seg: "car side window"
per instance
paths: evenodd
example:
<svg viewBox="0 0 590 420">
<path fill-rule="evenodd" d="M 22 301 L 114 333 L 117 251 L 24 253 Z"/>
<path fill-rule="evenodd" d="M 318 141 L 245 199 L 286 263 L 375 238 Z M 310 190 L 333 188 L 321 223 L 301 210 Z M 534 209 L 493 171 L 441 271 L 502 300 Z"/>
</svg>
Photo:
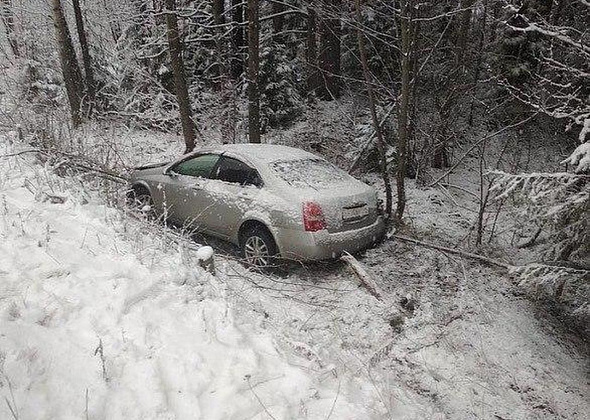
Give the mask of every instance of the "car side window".
<svg viewBox="0 0 590 420">
<path fill-rule="evenodd" d="M 222 181 L 244 185 L 253 185 L 259 187 L 263 184 L 261 179 L 257 171 L 246 164 L 236 159 L 222 156 L 219 164 L 216 170 L 215 178 Z"/>
<path fill-rule="evenodd" d="M 175 166 L 172 170 L 177 174 L 195 177 L 211 178 L 212 171 L 219 159 L 219 155 L 211 154 L 205 154 L 186 160 Z"/>
</svg>

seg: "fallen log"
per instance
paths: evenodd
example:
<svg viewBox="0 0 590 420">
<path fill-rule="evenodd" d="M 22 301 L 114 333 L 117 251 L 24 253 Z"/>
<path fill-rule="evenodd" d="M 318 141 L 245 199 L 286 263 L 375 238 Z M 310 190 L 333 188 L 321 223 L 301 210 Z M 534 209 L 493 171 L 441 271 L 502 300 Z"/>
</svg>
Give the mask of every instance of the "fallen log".
<svg viewBox="0 0 590 420">
<path fill-rule="evenodd" d="M 477 254 L 450 248 L 418 240 L 408 237 L 400 235 L 392 235 L 392 237 L 400 240 L 416 244 L 422 246 L 466 257 L 480 261 L 490 265 L 498 266 L 507 270 L 512 270 L 515 266 Z"/>
<path fill-rule="evenodd" d="M 340 259 L 348 264 L 348 265 L 356 275 L 360 282 L 369 292 L 372 295 L 378 300 L 382 300 L 382 294 L 379 289 L 376 283 L 372 277 L 361 263 L 353 256 L 349 253 L 345 252 Z"/>
</svg>

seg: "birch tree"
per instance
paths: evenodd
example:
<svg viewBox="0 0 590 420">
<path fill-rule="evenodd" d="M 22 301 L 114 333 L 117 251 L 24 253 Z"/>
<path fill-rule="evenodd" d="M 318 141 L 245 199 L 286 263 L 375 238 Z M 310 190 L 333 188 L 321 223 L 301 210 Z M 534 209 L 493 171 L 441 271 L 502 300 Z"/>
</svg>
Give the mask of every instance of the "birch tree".
<svg viewBox="0 0 590 420">
<path fill-rule="evenodd" d="M 51 4 L 52 8 L 52 17 L 55 28 L 62 73 L 70 107 L 72 122 L 75 128 L 81 124 L 81 108 L 83 81 L 81 72 L 75 52 L 67 23 L 60 0 L 52 0 Z"/>
</svg>

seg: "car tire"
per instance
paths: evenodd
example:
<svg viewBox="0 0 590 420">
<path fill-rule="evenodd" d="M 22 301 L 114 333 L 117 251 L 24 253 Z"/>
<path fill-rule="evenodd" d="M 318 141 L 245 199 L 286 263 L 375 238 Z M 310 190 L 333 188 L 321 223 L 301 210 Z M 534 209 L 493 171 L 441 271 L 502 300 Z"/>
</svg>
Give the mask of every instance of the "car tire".
<svg viewBox="0 0 590 420">
<path fill-rule="evenodd" d="M 278 252 L 278 248 L 271 233 L 264 226 L 253 226 L 245 231 L 241 238 L 240 245 L 241 255 L 247 265 L 252 267 L 261 268 L 270 268 L 276 264 Z"/>
<path fill-rule="evenodd" d="M 150 193 L 146 188 L 140 187 L 133 187 L 129 192 L 127 196 L 127 201 L 130 208 L 137 213 L 144 214 L 146 217 L 151 218 L 155 216 L 154 203 Z"/>
</svg>

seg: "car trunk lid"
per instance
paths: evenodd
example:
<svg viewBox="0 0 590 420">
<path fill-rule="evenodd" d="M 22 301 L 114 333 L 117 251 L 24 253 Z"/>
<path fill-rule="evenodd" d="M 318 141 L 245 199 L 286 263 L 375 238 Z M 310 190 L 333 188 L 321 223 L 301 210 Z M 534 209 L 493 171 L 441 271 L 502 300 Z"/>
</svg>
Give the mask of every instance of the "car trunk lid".
<svg viewBox="0 0 590 420">
<path fill-rule="evenodd" d="M 374 190 L 370 187 L 355 180 L 342 186 L 336 186 L 331 189 L 321 190 L 316 194 L 315 201 L 321 207 L 325 220 L 327 229 L 330 233 L 334 233 L 358 229 L 364 227 L 371 225 L 375 222 L 378 216 L 377 205 L 377 199 Z"/>
</svg>

